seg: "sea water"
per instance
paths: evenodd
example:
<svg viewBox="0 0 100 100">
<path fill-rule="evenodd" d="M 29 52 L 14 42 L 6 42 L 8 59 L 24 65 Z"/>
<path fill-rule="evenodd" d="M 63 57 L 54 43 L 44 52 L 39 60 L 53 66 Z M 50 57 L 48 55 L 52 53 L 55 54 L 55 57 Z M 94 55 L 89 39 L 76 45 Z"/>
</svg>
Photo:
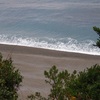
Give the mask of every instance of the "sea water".
<svg viewBox="0 0 100 100">
<path fill-rule="evenodd" d="M 97 41 L 98 35 L 93 30 L 93 26 L 95 26 L 100 27 L 100 0 L 0 0 L 0 43 L 3 44 L 17 45 L 35 47 L 39 48 L 43 48 L 57 50 L 71 52 L 75 52 L 89 54 L 96 55 L 100 55 L 100 49 L 92 45 Z"/>
</svg>

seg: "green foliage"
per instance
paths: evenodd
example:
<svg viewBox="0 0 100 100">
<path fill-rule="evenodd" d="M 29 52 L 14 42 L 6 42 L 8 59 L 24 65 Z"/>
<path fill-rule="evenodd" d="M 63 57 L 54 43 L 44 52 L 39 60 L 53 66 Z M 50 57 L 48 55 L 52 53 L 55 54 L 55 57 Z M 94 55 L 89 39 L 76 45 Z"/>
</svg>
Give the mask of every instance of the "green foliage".
<svg viewBox="0 0 100 100">
<path fill-rule="evenodd" d="M 67 70 L 59 72 L 57 68 L 55 67 L 57 66 L 53 66 L 48 72 L 46 71 L 45 70 L 44 74 L 47 79 L 46 81 L 45 79 L 46 83 L 49 83 L 47 84 L 51 85 L 51 92 L 49 96 L 50 99 L 51 97 L 51 100 L 68 100 L 66 99 L 70 97 L 69 91 L 68 93 L 68 88 L 70 81 L 74 80 L 75 78 L 76 71 L 73 72 L 73 74 L 68 73 L 68 71 Z"/>
<path fill-rule="evenodd" d="M 99 65 L 95 65 L 90 68 L 86 68 L 88 69 L 80 72 L 78 73 L 80 74 L 78 74 L 76 79 L 72 82 L 73 83 L 69 85 L 69 87 L 73 92 L 72 93 L 74 92 L 75 94 L 71 94 L 77 97 L 78 99 L 81 98 L 81 100 L 92 100 L 90 99 L 95 100 L 99 100 L 100 98 L 100 66 Z"/>
<path fill-rule="evenodd" d="M 100 48 L 100 28 L 99 28 L 95 26 L 94 25 L 93 30 L 99 35 L 99 39 L 98 37 L 95 47 L 96 46 Z"/>
<path fill-rule="evenodd" d="M 68 71 L 67 70 L 59 72 L 57 68 L 55 67 L 57 66 L 53 66 L 49 71 L 44 71 L 44 74 L 47 79 L 44 81 L 47 83 L 51 86 L 50 93 L 47 98 L 45 98 L 41 99 L 37 98 L 36 94 L 34 95 L 29 96 L 27 97 L 31 100 L 67 100 L 71 96 L 68 91 L 68 88 L 70 81 L 74 80 L 76 77 L 75 78 L 76 71 L 73 72 L 73 74 L 68 73 Z M 40 98 L 40 95 L 39 96 Z"/>
<path fill-rule="evenodd" d="M 100 37 L 100 28 L 99 28 L 95 26 L 94 25 L 93 29 Z"/>
<path fill-rule="evenodd" d="M 40 96 L 42 95 L 38 92 L 36 92 L 36 93 L 29 96 L 28 97 L 29 100 L 77 100 L 75 99 L 79 100 L 99 100 L 100 96 L 100 67 L 99 65 L 95 65 L 90 68 L 85 69 L 87 70 L 82 71 L 77 74 L 77 72 L 75 71 L 71 74 L 66 70 L 59 72 L 59 70 L 55 67 L 57 66 L 53 66 L 49 71 L 44 71 L 44 74 L 47 79 L 44 81 L 51 86 L 50 94 L 49 94 L 47 98 Z M 74 99 L 72 99 L 73 97 Z"/>
<path fill-rule="evenodd" d="M 17 91 L 19 87 L 21 82 L 22 82 L 22 75 L 21 77 L 20 73 L 18 69 L 16 70 L 14 66 L 13 68 L 12 59 L 11 58 L 4 60 L 3 59 L 2 54 L 0 54 L 0 100 L 17 100 L 18 96 Z"/>
</svg>

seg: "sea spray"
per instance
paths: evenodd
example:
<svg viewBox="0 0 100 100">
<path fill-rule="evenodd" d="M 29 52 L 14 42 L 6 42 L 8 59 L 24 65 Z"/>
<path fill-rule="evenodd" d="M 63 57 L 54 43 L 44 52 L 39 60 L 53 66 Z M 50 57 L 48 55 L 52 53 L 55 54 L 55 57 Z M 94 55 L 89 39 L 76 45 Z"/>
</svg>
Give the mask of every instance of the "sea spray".
<svg viewBox="0 0 100 100">
<path fill-rule="evenodd" d="M 100 49 L 95 46 L 92 45 L 96 43 L 95 42 L 91 40 L 88 40 L 80 42 L 74 39 L 70 38 L 59 38 L 61 39 L 55 38 L 56 39 L 52 38 L 45 37 L 41 38 L 32 38 L 22 37 L 24 38 L 20 37 L 20 38 L 15 36 L 9 37 L 11 36 L 0 35 L 0 42 L 1 44 L 16 45 L 31 47 L 42 48 L 54 50 L 56 50 L 70 52 L 74 52 L 87 54 L 96 55 L 100 55 Z"/>
</svg>

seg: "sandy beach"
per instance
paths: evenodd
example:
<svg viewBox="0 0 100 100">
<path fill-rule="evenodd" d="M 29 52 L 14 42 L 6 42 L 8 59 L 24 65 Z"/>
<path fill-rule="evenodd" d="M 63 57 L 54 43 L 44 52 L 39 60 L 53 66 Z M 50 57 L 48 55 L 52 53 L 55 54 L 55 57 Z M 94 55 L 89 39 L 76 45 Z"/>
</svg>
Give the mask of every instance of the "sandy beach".
<svg viewBox="0 0 100 100">
<path fill-rule="evenodd" d="M 80 71 L 86 69 L 88 67 L 90 67 L 95 64 L 100 64 L 100 56 L 92 55 L 82 54 L 76 53 L 72 53 L 59 51 L 43 49 L 39 48 L 25 47 L 24 46 L 6 45 L 0 44 L 0 52 L 3 54 L 4 58 L 12 57 L 14 66 L 19 69 L 23 77 L 24 77 L 23 80 L 22 86 L 21 86 L 19 91 L 20 99 L 23 100 L 25 99 L 27 95 L 32 93 L 35 92 L 40 91 L 44 96 L 48 94 L 49 92 L 49 88 L 47 84 L 45 84 L 44 70 L 48 70 L 54 65 L 56 65 L 59 70 L 63 70 L 66 69 L 70 72 L 74 71 L 75 70 Z"/>
</svg>

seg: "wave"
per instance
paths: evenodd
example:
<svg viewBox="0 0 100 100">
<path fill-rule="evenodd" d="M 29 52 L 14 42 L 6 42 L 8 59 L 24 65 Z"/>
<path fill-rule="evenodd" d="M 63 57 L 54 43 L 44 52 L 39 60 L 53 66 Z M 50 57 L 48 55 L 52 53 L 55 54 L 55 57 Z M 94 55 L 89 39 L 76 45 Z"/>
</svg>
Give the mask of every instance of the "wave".
<svg viewBox="0 0 100 100">
<path fill-rule="evenodd" d="M 70 38 L 71 37 L 59 38 L 53 38 L 43 37 L 45 38 L 41 37 L 40 38 L 34 37 L 35 38 L 27 37 L 29 38 L 25 37 L 11 36 L 4 35 L 0 35 L 0 43 L 2 44 L 15 45 L 26 46 L 31 47 L 42 48 L 56 50 L 70 52 L 74 52 L 86 54 L 95 55 L 100 55 L 100 49 L 95 46 L 92 45 L 96 43 L 95 42 L 91 40 L 86 40 L 79 42 L 78 40 Z"/>
</svg>

